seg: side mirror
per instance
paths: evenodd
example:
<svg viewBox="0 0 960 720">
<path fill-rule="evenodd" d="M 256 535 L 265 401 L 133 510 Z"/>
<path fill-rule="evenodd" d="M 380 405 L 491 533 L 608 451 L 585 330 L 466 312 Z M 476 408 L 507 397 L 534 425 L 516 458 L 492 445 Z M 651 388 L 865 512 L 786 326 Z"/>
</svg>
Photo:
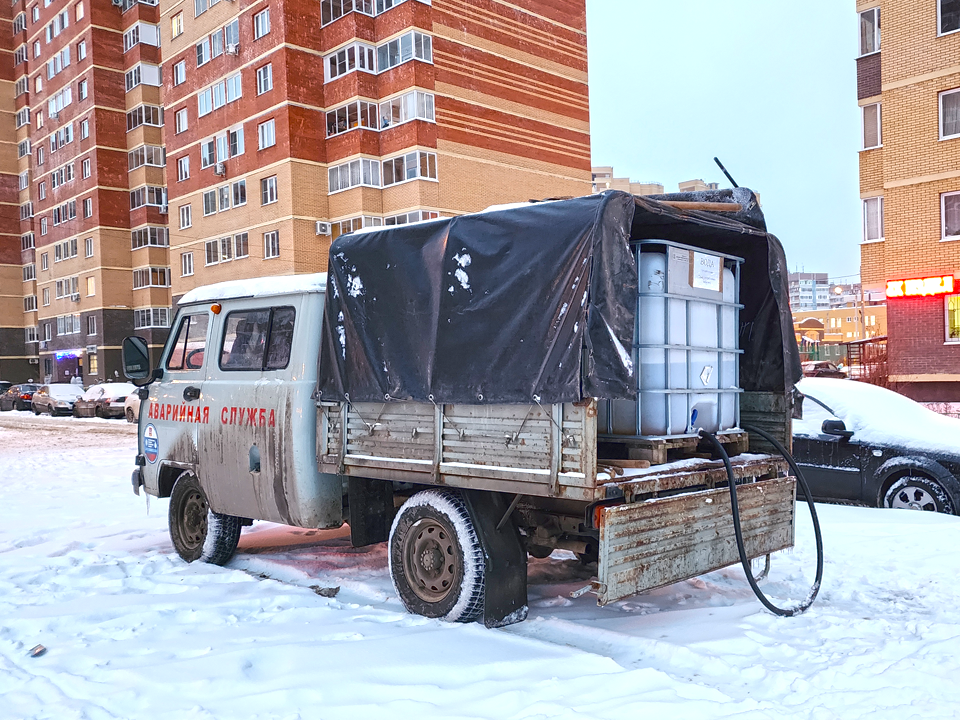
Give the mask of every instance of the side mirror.
<svg viewBox="0 0 960 720">
<path fill-rule="evenodd" d="M 841 420 L 828 420 L 823 421 L 821 429 L 822 433 L 826 435 L 836 436 L 848 440 L 852 437 L 854 433 L 846 429 L 844 422 Z"/>
<path fill-rule="evenodd" d="M 130 380 L 142 380 L 152 376 L 151 371 L 148 346 L 146 340 L 138 336 L 129 336 L 124 339 L 122 345 L 122 360 L 124 375 Z"/>
</svg>

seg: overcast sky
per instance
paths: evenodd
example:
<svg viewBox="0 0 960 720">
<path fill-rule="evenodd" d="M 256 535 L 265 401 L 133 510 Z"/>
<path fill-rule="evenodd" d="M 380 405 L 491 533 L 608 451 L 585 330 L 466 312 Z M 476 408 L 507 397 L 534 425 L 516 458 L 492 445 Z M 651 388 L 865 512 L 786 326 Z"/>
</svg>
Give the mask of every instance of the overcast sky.
<svg viewBox="0 0 960 720">
<path fill-rule="evenodd" d="M 857 153 L 860 143 L 860 120 L 856 94 L 857 17 L 853 0 L 811 0 L 799 6 L 764 0 L 687 0 L 681 3 L 656 0 L 587 0 L 591 114 L 592 155 L 594 165 L 613 165 L 616 176 L 663 183 L 668 191 L 676 191 L 678 182 L 695 178 L 731 187 L 712 159 L 718 155 L 739 185 L 759 191 L 769 230 L 782 239 L 790 268 L 831 273 L 831 277 L 858 275 L 861 229 Z"/>
</svg>

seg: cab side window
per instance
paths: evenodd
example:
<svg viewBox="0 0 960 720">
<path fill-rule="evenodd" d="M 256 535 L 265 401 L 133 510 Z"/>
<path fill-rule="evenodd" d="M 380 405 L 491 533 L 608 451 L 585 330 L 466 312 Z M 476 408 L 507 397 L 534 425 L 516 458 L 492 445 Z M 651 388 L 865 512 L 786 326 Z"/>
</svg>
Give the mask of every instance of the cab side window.
<svg viewBox="0 0 960 720">
<path fill-rule="evenodd" d="M 188 315 L 182 318 L 176 333 L 176 337 L 167 360 L 166 366 L 167 370 L 190 370 L 202 368 L 205 352 L 206 337 L 209 319 L 205 312 L 204 314 Z"/>
<path fill-rule="evenodd" d="M 227 314 L 220 358 L 220 368 L 227 371 L 246 370 L 259 371 L 285 369 L 289 363 L 295 318 L 295 309 L 288 307 L 238 311 Z"/>
</svg>

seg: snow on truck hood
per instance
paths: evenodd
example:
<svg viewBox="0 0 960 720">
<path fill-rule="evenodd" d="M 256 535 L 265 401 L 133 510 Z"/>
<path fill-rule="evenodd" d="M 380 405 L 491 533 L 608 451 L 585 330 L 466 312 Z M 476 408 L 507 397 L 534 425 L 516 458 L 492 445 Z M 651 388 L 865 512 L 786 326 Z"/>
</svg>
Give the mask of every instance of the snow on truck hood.
<svg viewBox="0 0 960 720">
<path fill-rule="evenodd" d="M 854 435 L 853 439 L 864 443 L 888 446 L 896 446 L 936 453 L 960 454 L 960 420 L 938 414 L 898 393 L 866 383 L 850 380 L 823 378 L 804 378 L 797 384 L 800 391 L 829 407 Z"/>
<path fill-rule="evenodd" d="M 295 275 L 266 277 L 227 281 L 199 287 L 186 293 L 179 301 L 180 305 L 236 298 L 260 297 L 311 292 L 322 292 L 326 289 L 327 273 L 315 273 Z"/>
</svg>

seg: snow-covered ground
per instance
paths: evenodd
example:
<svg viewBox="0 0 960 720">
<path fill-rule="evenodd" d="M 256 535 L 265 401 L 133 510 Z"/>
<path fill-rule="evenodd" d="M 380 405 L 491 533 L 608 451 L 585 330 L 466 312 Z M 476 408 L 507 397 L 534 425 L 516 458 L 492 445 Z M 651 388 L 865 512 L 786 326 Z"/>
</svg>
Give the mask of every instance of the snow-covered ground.
<svg viewBox="0 0 960 720">
<path fill-rule="evenodd" d="M 239 553 L 227 568 L 182 563 L 173 551 L 166 533 L 166 501 L 153 501 L 148 513 L 144 498 L 133 495 L 129 481 L 135 447 L 131 426 L 2 413 L 0 428 L 0 718 L 188 718 L 644 718 L 955 718 L 960 710 L 960 518 L 924 513 L 820 505 L 827 556 L 823 590 L 814 608 L 800 618 L 780 619 L 762 610 L 737 567 L 599 609 L 590 595 L 569 599 L 591 576 L 570 554 L 532 564 L 529 621 L 501 630 L 450 624 L 407 615 L 392 591 L 383 547 L 352 549 L 342 532 L 315 532 L 258 523 L 244 533 Z M 797 550 L 777 555 L 765 591 L 775 599 L 803 597 L 814 569 L 813 545 L 806 512 L 800 509 Z M 342 588 L 333 599 L 317 595 L 310 586 Z M 28 651 L 41 643 L 48 653 L 34 659 Z"/>
</svg>

